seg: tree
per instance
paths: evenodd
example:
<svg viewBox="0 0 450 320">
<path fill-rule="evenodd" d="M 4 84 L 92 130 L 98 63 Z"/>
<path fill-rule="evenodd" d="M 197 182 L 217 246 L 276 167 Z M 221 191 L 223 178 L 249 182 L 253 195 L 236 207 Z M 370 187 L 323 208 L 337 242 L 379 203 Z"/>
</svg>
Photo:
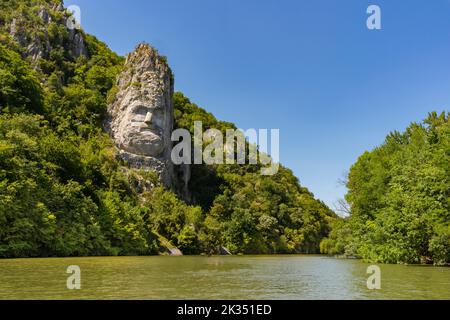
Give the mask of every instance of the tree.
<svg viewBox="0 0 450 320">
<path fill-rule="evenodd" d="M 329 253 L 351 253 L 370 261 L 393 263 L 425 263 L 444 264 L 449 262 L 448 231 L 450 223 L 450 147 L 450 117 L 448 113 L 437 114 L 433 112 L 420 124 L 414 123 L 409 126 L 404 133 L 392 132 L 383 144 L 372 151 L 364 153 L 351 168 L 347 185 L 349 191 L 346 198 L 351 207 L 351 216 L 346 222 L 336 225 L 330 236 L 323 244 L 323 251 Z M 351 240 L 347 235 L 351 229 Z"/>
<path fill-rule="evenodd" d="M 21 112 L 26 111 L 38 113 L 42 111 L 42 92 L 40 84 L 35 73 L 26 62 L 23 61 L 18 53 L 8 49 L 3 45 L 0 44 L 0 112 Z"/>
</svg>

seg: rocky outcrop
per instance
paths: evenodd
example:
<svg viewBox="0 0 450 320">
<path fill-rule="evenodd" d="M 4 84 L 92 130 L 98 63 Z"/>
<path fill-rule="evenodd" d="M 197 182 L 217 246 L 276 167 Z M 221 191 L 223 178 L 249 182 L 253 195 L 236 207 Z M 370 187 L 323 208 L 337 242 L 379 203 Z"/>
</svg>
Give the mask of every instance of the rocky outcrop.
<svg viewBox="0 0 450 320">
<path fill-rule="evenodd" d="M 112 136 L 119 151 L 119 157 L 124 160 L 133 168 L 156 171 L 165 187 L 173 187 L 175 178 L 174 167 L 170 158 L 172 150 L 171 136 L 173 125 L 173 103 L 172 99 L 174 86 L 172 73 L 164 58 L 159 55 L 156 50 L 146 44 L 140 44 L 134 52 L 128 55 L 123 70 L 118 77 L 116 85 L 117 91 L 114 101 L 108 106 L 108 114 L 105 124 L 105 128 Z"/>
<path fill-rule="evenodd" d="M 175 167 L 176 176 L 177 176 L 176 182 L 177 182 L 176 190 L 181 197 L 182 197 L 185 202 L 190 203 L 192 202 L 192 196 L 189 187 L 189 182 L 191 178 L 191 165 L 189 164 L 182 164 L 180 165 Z"/>
<path fill-rule="evenodd" d="M 29 22 L 27 18 L 19 15 L 10 22 L 9 30 L 12 37 L 15 40 L 24 48 L 23 56 L 31 58 L 34 62 L 41 58 L 48 58 L 53 48 L 49 34 L 49 27 L 51 23 L 55 23 L 63 25 L 67 28 L 68 36 L 67 40 L 62 44 L 71 54 L 75 58 L 82 56 L 88 56 L 88 52 L 85 44 L 83 31 L 68 26 L 74 25 L 67 22 L 72 18 L 64 8 L 61 3 L 50 8 L 46 6 L 41 6 L 37 12 L 40 22 L 33 26 L 33 32 L 30 33 L 27 27 Z"/>
<path fill-rule="evenodd" d="M 69 29 L 69 34 L 70 50 L 72 54 L 73 57 L 87 56 L 88 54 L 87 49 L 85 43 L 83 34 L 78 31 L 74 29 L 70 30 Z"/>
<path fill-rule="evenodd" d="M 218 250 L 219 254 L 222 255 L 232 255 L 232 254 L 226 247 L 220 246 Z"/>
<path fill-rule="evenodd" d="M 175 246 L 166 238 L 162 236 L 157 233 L 154 233 L 157 237 L 159 245 L 159 254 L 163 255 L 178 256 L 182 256 L 183 254 L 180 249 L 179 249 Z"/>
<path fill-rule="evenodd" d="M 18 20 L 17 18 L 13 18 L 10 27 L 10 33 L 12 37 L 20 46 L 25 47 L 27 42 L 26 36 L 24 32 L 23 33 L 23 28 L 19 25 Z"/>
</svg>

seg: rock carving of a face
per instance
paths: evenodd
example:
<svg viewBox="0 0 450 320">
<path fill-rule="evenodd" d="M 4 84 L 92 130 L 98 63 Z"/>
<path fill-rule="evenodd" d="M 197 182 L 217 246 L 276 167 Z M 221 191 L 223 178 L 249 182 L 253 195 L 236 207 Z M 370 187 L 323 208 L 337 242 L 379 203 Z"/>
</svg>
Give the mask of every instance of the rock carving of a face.
<svg viewBox="0 0 450 320">
<path fill-rule="evenodd" d="M 173 78 L 170 69 L 163 59 L 149 46 L 144 44 L 139 46 L 128 57 L 123 70 L 118 78 L 116 96 L 114 102 L 108 106 L 109 122 L 107 126 L 111 132 L 117 146 L 124 151 L 136 155 L 157 158 L 164 158 L 170 152 L 171 144 L 170 138 L 173 125 L 173 104 L 172 100 L 173 90 Z"/>
<path fill-rule="evenodd" d="M 164 126 L 166 114 L 162 108 L 152 106 L 148 106 L 138 101 L 127 108 L 126 112 L 121 120 L 120 126 L 126 130 L 121 130 L 123 136 L 119 138 L 122 142 L 122 148 L 126 151 L 135 154 L 156 157 L 162 154 L 164 147 Z"/>
</svg>

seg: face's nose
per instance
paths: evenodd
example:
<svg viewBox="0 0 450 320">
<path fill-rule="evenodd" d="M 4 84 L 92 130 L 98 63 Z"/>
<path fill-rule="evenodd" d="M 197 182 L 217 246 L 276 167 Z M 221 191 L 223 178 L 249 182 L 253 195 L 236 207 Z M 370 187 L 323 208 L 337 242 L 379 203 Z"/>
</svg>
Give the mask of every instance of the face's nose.
<svg viewBox="0 0 450 320">
<path fill-rule="evenodd" d="M 145 123 L 150 126 L 152 122 L 152 113 L 148 112 L 147 112 L 144 122 Z"/>
</svg>

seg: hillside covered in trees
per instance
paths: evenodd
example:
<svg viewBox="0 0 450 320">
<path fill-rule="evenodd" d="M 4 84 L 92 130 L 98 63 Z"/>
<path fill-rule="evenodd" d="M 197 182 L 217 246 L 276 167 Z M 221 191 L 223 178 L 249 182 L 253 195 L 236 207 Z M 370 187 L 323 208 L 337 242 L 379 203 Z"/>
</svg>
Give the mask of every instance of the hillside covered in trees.
<svg viewBox="0 0 450 320">
<path fill-rule="evenodd" d="M 388 263 L 432 263 L 440 265 L 450 263 L 450 113 L 437 114 L 433 112 L 421 123 L 412 123 L 404 133 L 394 132 L 388 135 L 384 143 L 370 152 L 364 153 L 352 167 L 349 173 L 347 184 L 349 191 L 346 197 L 350 210 L 350 216 L 344 220 L 337 220 L 328 239 L 322 241 L 321 250 L 325 253 L 359 257 L 369 261 Z"/>
<path fill-rule="evenodd" d="M 275 176 L 260 176 L 258 167 L 250 165 L 193 165 L 190 186 L 193 201 L 188 204 L 179 199 L 175 193 L 162 187 L 151 172 L 138 172 L 117 159 L 115 146 L 102 126 L 108 102 L 114 97 L 116 78 L 124 63 L 124 59 L 113 52 L 102 42 L 80 30 L 67 29 L 69 16 L 59 0 L 7 0 L 0 2 L 0 257 L 74 256 L 93 255 L 144 255 L 162 253 L 161 239 L 166 239 L 186 254 L 217 253 L 220 247 L 226 247 L 233 253 L 318 253 L 320 241 L 327 236 L 336 215 L 302 186 L 290 170 L 282 167 Z M 216 128 L 223 131 L 235 125 L 219 121 L 212 115 L 191 102 L 182 93 L 175 93 L 174 100 L 176 127 L 192 129 L 194 120 L 202 120 L 205 128 Z M 143 176 L 155 186 L 145 192 L 135 187 Z"/>
<path fill-rule="evenodd" d="M 0 257 L 76 256 L 95 255 L 146 255 L 164 253 L 168 242 L 186 254 L 216 254 L 224 246 L 233 253 L 319 253 L 361 258 L 371 262 L 394 263 L 432 263 L 441 265 L 450 263 L 450 113 L 432 113 L 421 123 L 411 124 L 404 133 L 392 132 L 382 145 L 362 155 L 350 170 L 346 184 L 347 189 L 348 216 L 341 219 L 302 186 L 290 170 L 282 166 L 275 176 L 262 176 L 258 165 L 192 165 L 189 186 L 191 200 L 185 203 L 174 191 L 163 188 L 154 173 L 131 168 L 116 156 L 118 150 L 102 125 L 108 105 L 116 94 L 116 80 L 126 61 L 93 36 L 67 27 L 69 16 L 59 0 L 5 0 L 0 3 Z M 220 121 L 177 91 L 173 96 L 175 128 L 187 128 L 192 134 L 194 121 L 202 121 L 204 129 L 215 128 L 223 132 L 235 124 Z M 154 187 L 144 190 L 140 186 L 143 178 Z"/>
</svg>

